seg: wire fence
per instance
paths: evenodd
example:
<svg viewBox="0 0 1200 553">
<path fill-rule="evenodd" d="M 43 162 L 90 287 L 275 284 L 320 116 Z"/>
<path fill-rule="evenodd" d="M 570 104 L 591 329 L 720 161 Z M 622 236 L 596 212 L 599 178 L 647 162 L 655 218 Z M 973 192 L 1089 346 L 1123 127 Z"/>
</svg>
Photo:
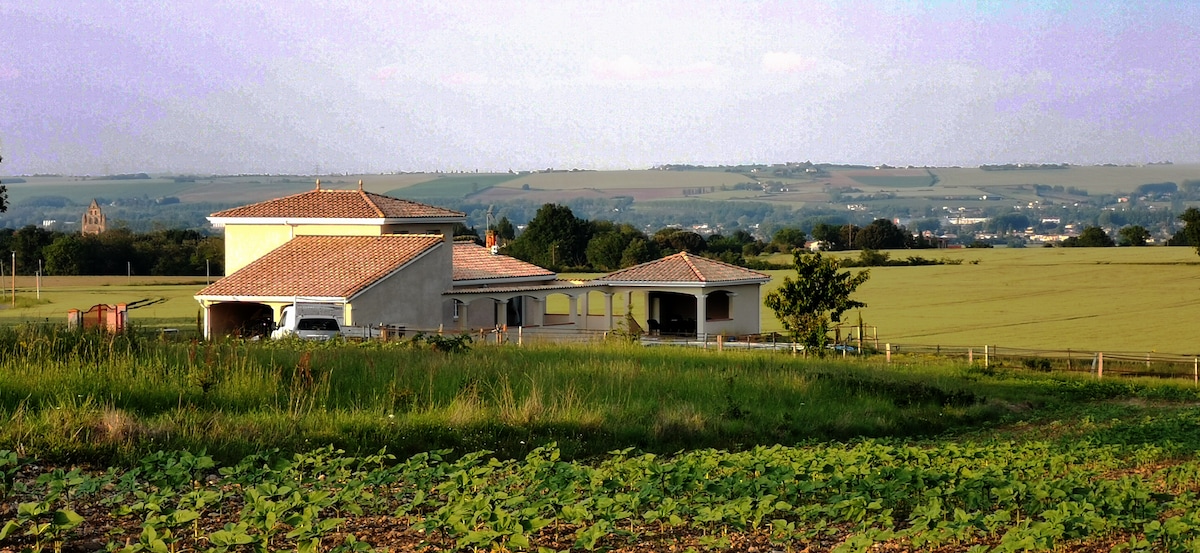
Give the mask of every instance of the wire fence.
<svg viewBox="0 0 1200 553">
<path fill-rule="evenodd" d="M 822 357 L 849 361 L 856 360 L 902 364 L 916 364 L 928 362 L 954 362 L 987 368 L 1092 374 L 1097 378 L 1118 376 L 1187 379 L 1200 386 L 1200 353 L 1185 353 L 1023 348 L 991 345 L 965 346 L 886 342 L 873 335 L 859 338 L 860 334 L 839 333 L 840 340 L 831 342 Z M 689 347 L 720 351 L 769 351 L 795 356 L 813 355 L 780 333 L 737 335 L 631 335 L 618 331 L 582 330 L 570 325 L 525 328 L 511 327 L 459 329 L 437 328 L 373 327 L 357 339 L 398 340 L 409 339 L 418 334 L 467 335 L 478 345 L 525 345 L 563 343 L 597 343 L 614 339 L 637 340 L 645 347 Z"/>
</svg>

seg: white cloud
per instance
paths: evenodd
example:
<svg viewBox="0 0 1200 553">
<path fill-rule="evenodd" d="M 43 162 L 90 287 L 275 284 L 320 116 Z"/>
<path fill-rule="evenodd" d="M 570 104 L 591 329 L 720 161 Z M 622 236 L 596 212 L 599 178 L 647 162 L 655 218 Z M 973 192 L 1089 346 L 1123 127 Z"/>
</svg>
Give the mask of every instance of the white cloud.
<svg viewBox="0 0 1200 553">
<path fill-rule="evenodd" d="M 485 74 L 477 72 L 467 71 L 463 72 L 456 72 L 447 74 L 442 77 L 442 83 L 453 86 L 470 86 L 486 84 L 489 80 Z"/>
<path fill-rule="evenodd" d="M 673 64 L 651 64 L 640 61 L 630 56 L 626 55 L 611 59 L 592 58 L 583 77 L 588 81 L 597 82 L 637 82 L 664 85 L 694 85 L 705 84 L 714 78 L 729 73 L 727 68 L 708 61 L 702 61 Z"/>
<path fill-rule="evenodd" d="M 767 52 L 762 57 L 761 66 L 764 71 L 776 73 L 782 73 L 801 72 L 814 68 L 817 64 L 816 60 L 794 52 Z"/>
<path fill-rule="evenodd" d="M 619 81 L 642 80 L 650 77 L 652 72 L 649 66 L 628 56 L 622 56 L 615 59 L 593 59 L 588 70 L 588 75 L 593 78 L 606 81 Z"/>
</svg>

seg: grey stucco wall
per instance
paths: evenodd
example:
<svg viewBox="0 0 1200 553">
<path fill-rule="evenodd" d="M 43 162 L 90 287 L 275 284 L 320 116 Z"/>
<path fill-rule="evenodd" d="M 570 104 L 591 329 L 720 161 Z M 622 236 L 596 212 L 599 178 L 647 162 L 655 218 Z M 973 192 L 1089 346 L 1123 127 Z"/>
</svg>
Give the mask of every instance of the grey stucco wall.
<svg viewBox="0 0 1200 553">
<path fill-rule="evenodd" d="M 762 301 L 759 285 L 751 284 L 750 285 L 730 286 L 715 288 L 708 290 L 709 293 L 719 290 L 726 290 L 735 294 L 730 300 L 732 319 L 723 321 L 707 321 L 705 326 L 708 333 L 743 334 L 757 334 L 761 332 L 761 317 Z"/>
<path fill-rule="evenodd" d="M 436 329 L 442 321 L 442 293 L 450 288 L 452 276 L 452 248 L 443 242 L 403 269 L 353 299 L 351 312 L 354 325 L 397 324 L 416 329 Z"/>
</svg>

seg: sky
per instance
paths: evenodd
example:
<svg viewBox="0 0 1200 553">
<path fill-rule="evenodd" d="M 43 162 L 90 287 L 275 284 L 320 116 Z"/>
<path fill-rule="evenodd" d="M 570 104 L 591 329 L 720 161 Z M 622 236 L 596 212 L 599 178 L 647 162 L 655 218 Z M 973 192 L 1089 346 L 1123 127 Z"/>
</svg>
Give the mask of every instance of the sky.
<svg viewBox="0 0 1200 553">
<path fill-rule="evenodd" d="M 796 161 L 933 166 L 1003 163 L 1200 163 L 1200 2 L 811 1 L 494 1 L 0 0 L 0 174 L 106 174 L 136 172 L 190 174 L 597 169 L 636 169 L 671 163 L 712 165 Z"/>
</svg>

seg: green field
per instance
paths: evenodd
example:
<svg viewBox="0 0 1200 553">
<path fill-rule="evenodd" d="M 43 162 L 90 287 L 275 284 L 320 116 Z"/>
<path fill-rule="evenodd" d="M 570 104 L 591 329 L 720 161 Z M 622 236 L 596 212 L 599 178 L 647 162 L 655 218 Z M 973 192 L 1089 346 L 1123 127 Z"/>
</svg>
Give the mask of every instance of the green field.
<svg viewBox="0 0 1200 553">
<path fill-rule="evenodd" d="M 742 174 L 713 171 L 669 171 L 647 170 L 628 170 L 624 171 L 589 171 L 538 173 L 521 175 L 506 187 L 520 188 L 522 184 L 529 184 L 532 189 L 553 190 L 576 190 L 593 188 L 607 190 L 634 188 L 664 188 L 717 187 L 752 181 L 753 179 Z"/>
<path fill-rule="evenodd" d="M 444 176 L 385 192 L 385 195 L 411 199 L 434 198 L 462 198 L 485 190 L 493 186 L 519 178 L 515 175 L 509 174 L 470 174 L 466 175 Z"/>
<path fill-rule="evenodd" d="M 876 327 L 880 341 L 905 346 L 975 347 L 992 346 L 1060 351 L 1075 350 L 1138 353 L 1152 352 L 1191 355 L 1200 349 L 1188 323 L 1200 299 L 1200 259 L 1191 248 L 1148 247 L 1144 248 L 1054 248 L 917 250 L 888 252 L 895 259 L 913 256 L 962 260 L 962 264 L 909 267 L 876 267 L 857 295 L 868 307 L 847 314 L 847 322 L 856 323 L 860 314 L 865 325 Z M 68 308 L 86 309 L 94 304 L 156 299 L 163 301 L 129 312 L 135 324 L 193 329 L 198 306 L 192 297 L 204 284 L 195 277 L 57 277 L 44 279 L 41 301 L 36 301 L 33 277 L 18 277 L 18 308 L 0 304 L 0 322 L 64 320 Z M 765 306 L 762 311 L 763 333 L 784 330 Z M 566 313 L 566 302 L 554 295 L 548 305 L 550 312 Z M 790 271 L 768 271 L 774 277 L 763 293 L 775 287 Z M 589 304 L 592 314 L 603 314 L 603 303 L 598 293 Z M 633 310 L 640 317 L 645 308 L 635 293 Z M 561 278 L 595 278 L 596 274 L 563 274 Z M 775 255 L 772 262 L 790 262 L 789 256 Z M 617 313 L 625 312 L 619 295 L 615 307 Z M 856 252 L 830 254 L 855 258 Z"/>
<path fill-rule="evenodd" d="M 851 177 L 856 181 L 868 186 L 883 188 L 919 188 L 932 186 L 932 179 L 928 175 L 920 176 L 878 176 L 868 175 Z"/>
</svg>

